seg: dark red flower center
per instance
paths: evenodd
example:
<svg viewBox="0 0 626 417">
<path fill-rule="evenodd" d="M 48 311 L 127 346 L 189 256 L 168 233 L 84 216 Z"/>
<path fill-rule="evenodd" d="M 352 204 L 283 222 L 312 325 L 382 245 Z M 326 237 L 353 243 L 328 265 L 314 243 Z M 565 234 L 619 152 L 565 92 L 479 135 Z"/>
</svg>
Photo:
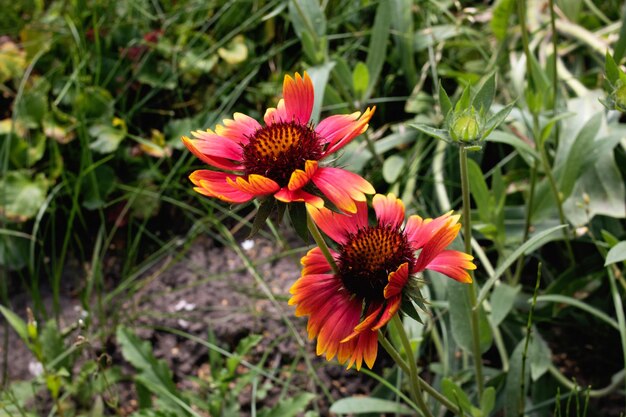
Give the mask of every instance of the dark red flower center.
<svg viewBox="0 0 626 417">
<path fill-rule="evenodd" d="M 352 293 L 369 301 L 384 301 L 384 289 L 388 282 L 388 277 L 391 272 L 395 272 L 402 263 L 409 262 L 409 270 L 415 263 L 414 252 L 403 232 L 389 226 L 376 226 L 360 229 L 356 234 L 351 235 L 347 243 L 341 247 L 338 263 L 339 275 L 345 288 Z"/>
<path fill-rule="evenodd" d="M 243 148 L 243 158 L 246 175 L 258 174 L 273 180 L 282 187 L 288 184 L 292 173 L 297 169 L 304 170 L 306 160 L 319 160 L 322 155 L 322 147 L 320 138 L 310 125 L 304 125 L 294 122 L 281 122 L 264 127 L 256 131 L 254 135 Z"/>
</svg>

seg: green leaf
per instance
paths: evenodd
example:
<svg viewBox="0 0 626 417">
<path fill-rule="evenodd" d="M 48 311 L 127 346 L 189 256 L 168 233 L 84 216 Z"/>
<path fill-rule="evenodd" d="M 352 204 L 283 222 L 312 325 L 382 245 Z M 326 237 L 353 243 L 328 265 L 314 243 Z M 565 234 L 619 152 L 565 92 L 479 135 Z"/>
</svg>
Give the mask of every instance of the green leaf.
<svg viewBox="0 0 626 417">
<path fill-rule="evenodd" d="M 521 289 L 521 285 L 511 286 L 502 282 L 502 284 L 496 287 L 492 293 L 490 298 L 491 308 L 491 321 L 494 326 L 498 326 L 504 320 L 511 310 L 514 304 L 515 298 Z"/>
<path fill-rule="evenodd" d="M 90 143 L 89 148 L 100 153 L 110 153 L 116 151 L 122 141 L 126 136 L 126 131 L 123 129 L 119 129 L 110 125 L 98 124 L 90 127 L 89 130 L 89 134 L 97 140 Z"/>
<path fill-rule="evenodd" d="M 529 355 L 528 359 L 530 364 L 530 371 L 532 381 L 536 381 L 547 371 L 549 366 L 552 362 L 552 354 L 547 344 L 536 329 L 533 328 L 528 354 Z"/>
<path fill-rule="evenodd" d="M 301 239 L 306 242 L 309 242 L 310 240 L 307 223 L 307 217 L 308 215 L 306 211 L 305 205 L 300 203 L 292 203 L 288 205 L 288 211 L 290 220 L 293 227 L 296 232 Z"/>
<path fill-rule="evenodd" d="M 489 224 L 493 219 L 491 206 L 492 202 L 491 196 L 481 169 L 477 163 L 472 159 L 468 159 L 468 170 L 471 194 L 478 210 L 481 221 Z"/>
<path fill-rule="evenodd" d="M 509 21 L 512 14 L 515 2 L 514 0 L 497 0 L 492 9 L 492 18 L 490 22 L 490 26 L 498 41 L 503 41 L 509 29 Z"/>
<path fill-rule="evenodd" d="M 83 114 L 87 118 L 96 118 L 104 120 L 112 118 L 113 114 L 113 98 L 110 92 L 104 88 L 92 86 L 87 86 L 75 96 L 73 107 L 74 107 L 74 114 Z"/>
<path fill-rule="evenodd" d="M 547 294 L 545 295 L 541 295 L 537 297 L 537 303 L 542 302 L 554 302 L 554 303 L 570 305 L 580 309 L 594 316 L 598 319 L 606 323 L 620 332 L 620 328 L 616 320 L 615 320 L 602 311 L 588 304 L 574 298 L 565 295 L 555 294 Z M 527 301 L 532 303 L 532 298 Z"/>
<path fill-rule="evenodd" d="M 262 200 L 257 210 L 257 213 L 253 222 L 250 233 L 247 238 L 250 238 L 256 235 L 260 229 L 264 227 L 267 219 L 272 212 L 276 204 L 276 199 L 271 196 Z"/>
<path fill-rule="evenodd" d="M 581 167 L 588 154 L 592 151 L 594 140 L 598 133 L 602 121 L 603 113 L 597 113 L 582 128 L 571 146 L 563 169 L 559 171 L 558 181 L 560 185 L 560 190 L 563 195 L 563 200 L 567 199 L 571 193 L 576 182 L 582 173 Z"/>
<path fill-rule="evenodd" d="M 614 87 L 619 79 L 619 75 L 620 71 L 609 51 L 607 50 L 605 57 L 605 69 L 606 77 L 609 82 Z"/>
<path fill-rule="evenodd" d="M 459 113 L 465 110 L 469 109 L 469 108 L 471 104 L 471 99 L 470 95 L 471 93 L 471 89 L 470 85 L 467 85 L 464 89 L 462 94 L 460 98 L 457 102 L 455 106 L 455 113 Z"/>
<path fill-rule="evenodd" d="M 359 61 L 356 65 L 353 72 L 352 77 L 353 88 L 357 96 L 363 96 L 368 86 L 369 82 L 369 72 L 368 67 L 364 63 Z"/>
<path fill-rule="evenodd" d="M 395 154 L 385 159 L 383 164 L 382 173 L 383 177 L 388 184 L 392 184 L 396 181 L 403 170 L 405 166 L 405 161 L 403 157 L 399 155 Z"/>
<path fill-rule="evenodd" d="M 270 410 L 263 410 L 259 413 L 259 417 L 293 417 L 304 411 L 307 406 L 316 396 L 313 394 L 304 392 L 306 393 L 300 393 L 294 396 L 281 401 Z"/>
<path fill-rule="evenodd" d="M 61 356 L 66 350 L 66 349 L 62 335 L 54 320 L 48 320 L 42 327 L 40 334 L 41 334 L 40 339 L 44 363 L 48 366 L 55 359 Z M 58 370 L 63 368 L 68 369 L 70 368 L 70 357 L 67 355 L 64 359 L 56 363 L 53 369 Z"/>
<path fill-rule="evenodd" d="M 152 352 L 152 348 L 149 342 L 141 340 L 127 328 L 120 326 L 116 332 L 117 341 L 121 347 L 123 357 L 136 368 L 140 372 L 134 379 L 142 384 L 159 398 L 172 409 L 182 411 L 181 408 L 190 411 L 189 407 L 180 398 L 172 378 L 172 374 L 165 361 L 156 359 Z M 190 414 L 198 415 L 192 412 Z"/>
<path fill-rule="evenodd" d="M 486 112 L 490 109 L 493 99 L 495 95 L 496 81 L 496 74 L 494 71 L 484 82 L 479 90 L 474 97 L 472 101 L 472 105 L 478 112 L 482 111 Z"/>
<path fill-rule="evenodd" d="M 37 127 L 41 125 L 45 116 L 46 116 L 48 105 L 47 99 L 43 92 L 36 89 L 27 92 L 22 96 L 17 105 L 16 111 L 18 120 L 30 127 Z"/>
<path fill-rule="evenodd" d="M 387 4 L 391 11 L 391 24 L 397 55 L 400 57 L 402 70 L 410 90 L 417 84 L 418 76 L 414 58 L 414 28 L 413 13 L 409 13 L 413 5 L 413 0 L 390 0 Z"/>
<path fill-rule="evenodd" d="M 452 109 L 452 104 L 450 99 L 447 93 L 443 87 L 440 79 L 439 86 L 439 100 L 442 114 L 447 121 L 449 114 Z"/>
<path fill-rule="evenodd" d="M 462 349 L 468 352 L 473 352 L 473 335 L 471 329 L 472 306 L 469 303 L 467 291 L 473 291 L 472 287 L 467 284 L 463 284 L 448 278 L 447 284 L 450 312 L 451 327 L 454 340 Z M 480 347 L 482 354 L 490 348 L 493 341 L 493 335 L 488 321 L 485 314 L 484 309 L 480 306 L 479 311 L 478 319 L 480 339 Z"/>
<path fill-rule="evenodd" d="M 525 344 L 525 340 L 521 340 L 516 347 L 511 355 L 509 362 L 510 365 L 506 380 L 504 395 L 504 409 L 506 417 L 518 417 L 520 414 L 522 402 L 523 400 L 520 383 L 522 379 L 522 369 L 523 356 Z M 528 369 L 529 365 L 527 360 L 526 364 L 525 381 L 527 382 L 529 374 Z M 526 382 L 525 387 L 529 386 Z"/>
<path fill-rule="evenodd" d="M 289 0 L 289 16 L 297 36 L 302 39 L 303 32 L 310 31 L 314 33 L 319 37 L 325 36 L 326 30 L 326 19 L 320 4 L 319 0 Z"/>
<path fill-rule="evenodd" d="M 626 50 L 626 9 L 622 8 L 621 24 L 620 28 L 618 40 L 615 44 L 614 49 L 614 58 L 617 63 L 620 63 L 623 57 Z"/>
<path fill-rule="evenodd" d="M 377 8 L 371 35 L 366 62 L 369 74 L 368 86 L 362 97 L 365 101 L 370 97 L 382 70 L 387 54 L 387 41 L 389 36 L 391 23 L 391 9 L 387 2 L 380 2 Z"/>
<path fill-rule="evenodd" d="M 475 415 L 475 408 L 472 404 L 467 394 L 463 390 L 462 388 L 455 383 L 449 378 L 444 378 L 441 383 L 442 394 L 459 407 L 465 412 L 469 413 L 471 415 Z"/>
<path fill-rule="evenodd" d="M 27 327 L 27 323 L 23 320 L 16 314 L 12 311 L 0 304 L 0 312 L 5 318 L 9 324 L 23 341 L 28 344 L 29 343 L 29 339 Z"/>
<path fill-rule="evenodd" d="M 490 142 L 507 144 L 515 148 L 522 158 L 530 165 L 534 164 L 534 161 L 538 161 L 540 158 L 539 154 L 526 142 L 514 135 L 506 132 L 496 131 L 486 138 L 486 141 Z"/>
<path fill-rule="evenodd" d="M 494 272 L 494 273 L 485 283 L 479 293 L 477 304 L 480 305 L 487 296 L 491 288 L 508 267 L 512 265 L 519 256 L 531 252 L 542 245 L 547 241 L 551 234 L 567 226 L 565 225 L 559 225 L 546 230 L 533 236 L 527 241 L 521 245 L 502 262 Z"/>
<path fill-rule="evenodd" d="M 449 138 L 448 130 L 436 129 L 424 124 L 409 124 L 409 126 L 414 128 L 420 131 L 425 134 L 430 136 L 444 141 L 445 142 L 450 143 L 454 142 Z"/>
<path fill-rule="evenodd" d="M 23 222 L 35 216 L 45 201 L 48 189 L 48 181 L 43 173 L 37 174 L 33 180 L 26 173 L 19 171 L 10 171 L 2 178 L 0 178 L 0 206 L 0 215 L 10 221 L 15 222 Z"/>
<path fill-rule="evenodd" d="M 617 262 L 626 261 L 626 241 L 621 241 L 610 249 L 607 255 L 606 260 L 604 266 L 607 266 Z"/>
<path fill-rule="evenodd" d="M 314 104 L 311 117 L 311 121 L 316 124 L 319 119 L 324 98 L 324 93 L 327 85 L 330 73 L 335 65 L 335 62 L 331 61 L 318 66 L 309 68 L 307 71 L 312 81 L 315 93 L 314 98 Z"/>
<path fill-rule="evenodd" d="M 358 396 L 340 399 L 331 405 L 330 410 L 331 413 L 340 414 L 351 414 L 388 413 L 395 413 L 403 415 L 415 415 L 415 411 L 398 402 L 378 398 Z"/>
<path fill-rule="evenodd" d="M 483 393 L 482 397 L 480 401 L 480 408 L 483 416 L 490 416 L 493 409 L 495 405 L 496 392 L 495 388 L 490 386 L 485 389 Z"/>
<path fill-rule="evenodd" d="M 509 114 L 513 107 L 515 103 L 510 103 L 490 118 L 488 120 L 486 124 L 485 129 L 481 136 L 481 140 L 485 140 L 498 126 L 504 122 L 506 118 Z"/>
</svg>

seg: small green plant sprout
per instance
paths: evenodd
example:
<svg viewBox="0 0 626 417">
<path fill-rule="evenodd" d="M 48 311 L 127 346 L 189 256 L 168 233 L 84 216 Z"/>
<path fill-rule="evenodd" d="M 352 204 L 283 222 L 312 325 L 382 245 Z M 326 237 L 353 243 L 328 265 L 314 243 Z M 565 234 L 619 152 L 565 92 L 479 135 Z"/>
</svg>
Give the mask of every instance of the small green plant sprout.
<svg viewBox="0 0 626 417">
<path fill-rule="evenodd" d="M 618 65 L 611 54 L 607 51 L 605 58 L 605 76 L 606 80 L 605 85 L 605 89 L 608 94 L 607 98 L 604 100 L 601 99 L 602 104 L 610 110 L 616 110 L 622 112 L 626 112 L 626 74 Z"/>
<path fill-rule="evenodd" d="M 514 103 L 509 104 L 490 117 L 489 113 L 495 94 L 495 72 L 487 79 L 476 93 L 472 95 L 472 89 L 470 85 L 466 86 L 457 102 L 453 105 L 443 86 L 439 85 L 439 98 L 441 110 L 444 117 L 443 129 L 436 129 L 424 124 L 412 124 L 411 126 L 428 135 L 452 144 L 462 146 L 469 150 L 480 150 L 482 142 L 505 120 L 512 108 Z"/>
</svg>

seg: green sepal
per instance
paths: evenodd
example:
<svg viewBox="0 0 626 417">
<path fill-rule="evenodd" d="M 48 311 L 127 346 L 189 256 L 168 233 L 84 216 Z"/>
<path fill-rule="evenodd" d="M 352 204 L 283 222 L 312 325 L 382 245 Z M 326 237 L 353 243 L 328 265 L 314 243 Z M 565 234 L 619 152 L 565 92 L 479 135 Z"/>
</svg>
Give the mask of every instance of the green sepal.
<svg viewBox="0 0 626 417">
<path fill-rule="evenodd" d="M 400 309 L 403 313 L 412 318 L 421 324 L 424 324 L 414 304 L 409 296 L 403 295 L 402 298 L 401 305 Z"/>
<path fill-rule="evenodd" d="M 251 228 L 250 234 L 248 235 L 248 239 L 256 235 L 260 229 L 264 226 L 267 219 L 271 213 L 276 203 L 274 202 L 276 201 L 273 197 L 269 197 L 263 200 L 262 200 L 257 210 L 257 213 Z"/>
<path fill-rule="evenodd" d="M 310 241 L 307 223 L 307 215 L 306 208 L 304 204 L 294 203 L 288 204 L 288 211 L 290 220 L 293 227 L 297 234 L 303 241 L 308 242 Z"/>
</svg>

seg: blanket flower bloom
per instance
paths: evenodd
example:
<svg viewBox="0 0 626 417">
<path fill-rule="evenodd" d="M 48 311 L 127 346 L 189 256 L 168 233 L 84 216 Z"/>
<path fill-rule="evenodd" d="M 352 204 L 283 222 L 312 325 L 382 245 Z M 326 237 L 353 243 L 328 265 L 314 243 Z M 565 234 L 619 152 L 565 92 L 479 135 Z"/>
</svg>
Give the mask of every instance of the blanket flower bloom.
<svg viewBox="0 0 626 417">
<path fill-rule="evenodd" d="M 303 201 L 318 208 L 323 207 L 324 201 L 320 196 L 324 196 L 343 212 L 353 213 L 357 210 L 355 202 L 366 200 L 365 194 L 375 194 L 372 185 L 360 176 L 340 168 L 321 166 L 320 162 L 343 147 L 366 130 L 375 108 L 367 108 L 365 112 L 330 116 L 314 126 L 310 121 L 314 100 L 313 83 L 305 71 L 303 77 L 296 73 L 294 78 L 286 74 L 283 85 L 283 97 L 275 108 L 268 108 L 264 117 L 265 127 L 249 116 L 235 112 L 233 119 L 227 119 L 214 130 L 198 131 L 191 132 L 194 138 L 182 137 L 183 142 L 192 153 L 214 169 L 194 171 L 189 177 L 198 193 L 233 203 L 244 203 L 256 197 L 273 196 L 284 203 Z"/>
<path fill-rule="evenodd" d="M 363 361 L 371 368 L 376 358 L 378 345 L 378 332 L 400 309 L 403 296 L 410 296 L 412 286 L 417 284 L 417 275 L 427 269 L 439 272 L 462 283 L 471 283 L 471 278 L 467 270 L 476 269 L 471 255 L 446 248 L 456 237 L 460 229 L 459 216 L 448 213 L 434 219 L 423 219 L 416 215 L 410 216 L 403 227 L 405 212 L 403 203 L 393 194 L 385 195 L 376 194 L 372 204 L 378 221 L 373 225 L 368 224 L 368 212 L 366 203 L 357 203 L 357 213 L 351 216 L 335 213 L 326 208 L 318 208 L 308 205 L 307 209 L 315 222 L 338 246 L 337 251 L 330 250 L 337 266 L 336 274 L 318 246 L 311 250 L 302 258 L 302 275 L 291 287 L 289 305 L 296 305 L 296 316 L 309 316 L 307 329 L 309 338 L 317 337 L 317 355 L 325 354 L 328 361 L 337 356 L 339 362 L 360 369 Z"/>
</svg>

